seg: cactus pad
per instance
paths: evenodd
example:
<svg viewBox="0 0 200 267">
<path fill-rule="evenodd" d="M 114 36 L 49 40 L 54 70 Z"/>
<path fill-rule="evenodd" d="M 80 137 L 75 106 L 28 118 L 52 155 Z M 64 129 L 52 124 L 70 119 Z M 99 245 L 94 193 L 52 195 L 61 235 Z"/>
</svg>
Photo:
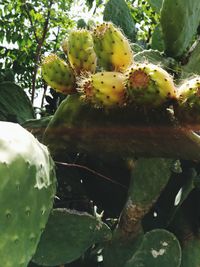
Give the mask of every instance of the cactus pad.
<svg viewBox="0 0 200 267">
<path fill-rule="evenodd" d="M 161 267 L 179 267 L 181 263 L 181 249 L 178 241 L 175 236 L 171 233 L 165 230 L 161 229 L 157 229 L 149 232 L 145 234 L 142 242 L 140 247 L 132 257 L 126 264 L 125 267 Z"/>
<path fill-rule="evenodd" d="M 167 55 L 174 57 L 178 57 L 182 55 L 191 43 L 193 37 L 196 32 L 199 25 L 199 21 L 200 3 L 198 0 L 164 0 L 161 10 L 161 21 L 160 19 L 162 29 L 165 48 Z"/>
<path fill-rule="evenodd" d="M 77 259 L 91 246 L 96 243 L 107 241 L 111 238 L 111 232 L 108 226 L 102 222 L 98 219 L 86 213 L 82 213 L 70 210 L 62 209 L 55 209 L 50 216 L 47 226 L 41 238 L 36 254 L 33 259 L 36 263 L 43 265 L 50 266 L 59 265 L 72 262 Z"/>
<path fill-rule="evenodd" d="M 53 162 L 46 147 L 41 144 L 27 131 L 15 123 L 0 122 L 0 175 L 1 179 L 0 188 L 0 219 L 1 223 L 0 232 L 1 248 L 0 252 L 1 262 L 1 266 L 8 267 L 26 267 L 34 254 L 42 232 L 44 230 L 53 202 L 55 191 L 55 175 Z"/>
</svg>

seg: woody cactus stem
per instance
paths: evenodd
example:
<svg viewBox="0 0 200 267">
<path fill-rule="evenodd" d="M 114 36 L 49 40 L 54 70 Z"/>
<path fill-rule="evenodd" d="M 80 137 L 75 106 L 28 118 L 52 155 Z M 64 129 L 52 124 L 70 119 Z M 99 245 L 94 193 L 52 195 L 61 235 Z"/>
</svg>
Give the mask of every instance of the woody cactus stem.
<svg viewBox="0 0 200 267">
<path fill-rule="evenodd" d="M 157 158 L 141 158 L 133 163 L 133 167 L 127 202 L 122 212 L 119 224 L 119 228 L 122 233 L 128 236 L 133 235 L 134 237 L 137 233 L 142 219 L 156 201 L 164 187 L 165 187 L 171 175 L 171 169 L 173 165 L 173 160 L 169 159 Z M 148 188 L 148 191 L 145 189 Z"/>
<path fill-rule="evenodd" d="M 157 158 L 143 158 L 132 162 L 132 172 L 128 195 L 127 201 L 125 206 L 121 214 L 118 225 L 114 233 L 112 241 L 106 247 L 104 251 L 104 261 L 105 267 L 124 267 L 125 264 L 132 256 L 137 250 L 141 243 L 143 237 L 142 220 L 144 216 L 150 209 L 157 199 L 168 181 L 171 175 L 171 168 L 173 164 L 173 160 L 169 159 Z M 115 255 L 115 257 L 111 257 L 110 255 Z"/>
</svg>

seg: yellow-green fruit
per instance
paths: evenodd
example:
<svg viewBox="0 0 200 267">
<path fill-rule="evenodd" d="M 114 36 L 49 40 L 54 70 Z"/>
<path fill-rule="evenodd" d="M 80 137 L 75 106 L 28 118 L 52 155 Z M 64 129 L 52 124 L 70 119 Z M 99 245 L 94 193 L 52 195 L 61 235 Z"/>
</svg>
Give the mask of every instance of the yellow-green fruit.
<svg viewBox="0 0 200 267">
<path fill-rule="evenodd" d="M 181 85 L 179 86 L 178 91 L 178 104 L 175 110 L 175 113 L 177 117 L 181 120 L 189 122 L 200 122 L 200 77 L 196 77 L 190 79 L 186 81 Z"/>
<path fill-rule="evenodd" d="M 163 69 L 157 65 L 149 63 L 142 63 L 134 65 L 128 70 L 126 74 L 127 78 L 126 86 L 127 94 L 128 101 L 129 101 L 137 106 L 143 106 L 152 108 L 161 106 L 162 105 L 170 100 L 176 99 L 176 88 L 174 84 L 171 76 Z"/>
<path fill-rule="evenodd" d="M 131 48 L 128 40 L 122 33 L 122 32 L 111 23 L 103 23 L 95 28 L 93 32 L 93 34 L 95 49 L 98 59 L 98 65 L 106 70 L 124 72 L 133 62 L 133 56 Z"/>
<path fill-rule="evenodd" d="M 75 88 L 75 79 L 73 71 L 67 63 L 54 54 L 51 54 L 44 58 L 44 59 L 41 66 L 43 79 L 47 82 L 48 85 L 58 92 L 65 94 L 69 94 L 74 92 Z"/>
<path fill-rule="evenodd" d="M 75 71 L 78 75 L 79 74 L 83 72 L 89 72 L 94 73 L 96 69 L 96 65 L 97 59 L 96 54 L 94 50 L 94 46 L 92 36 L 90 32 L 86 30 L 82 29 L 83 30 L 76 30 L 72 31 L 69 35 L 68 40 L 64 40 L 62 46 L 65 53 L 67 53 L 68 58 L 71 66 Z"/>
<path fill-rule="evenodd" d="M 91 102 L 96 106 L 101 107 L 111 107 L 123 104 L 125 99 L 125 78 L 126 78 L 122 73 L 116 72 L 99 72 L 87 78 L 82 78 L 79 82 L 79 91 L 81 92 L 82 98 Z"/>
</svg>

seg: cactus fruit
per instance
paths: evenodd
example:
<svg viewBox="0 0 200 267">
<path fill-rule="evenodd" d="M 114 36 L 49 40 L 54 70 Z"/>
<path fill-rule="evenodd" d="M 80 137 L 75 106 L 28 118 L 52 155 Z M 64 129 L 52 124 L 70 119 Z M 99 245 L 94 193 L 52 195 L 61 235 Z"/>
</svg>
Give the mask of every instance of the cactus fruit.
<svg viewBox="0 0 200 267">
<path fill-rule="evenodd" d="M 82 95 L 82 98 L 91 102 L 95 105 L 99 107 L 112 107 L 117 105 L 121 105 L 124 103 L 125 95 L 125 88 L 124 84 L 125 80 L 126 77 L 121 73 L 117 72 L 99 72 L 95 74 L 94 74 L 87 78 L 80 79 L 79 83 L 79 90 Z"/>
<path fill-rule="evenodd" d="M 191 123 L 195 122 L 200 121 L 200 77 L 196 77 L 191 79 L 190 79 L 183 83 L 178 89 L 178 104 L 175 110 L 177 116 L 179 120 L 184 120 Z"/>
<path fill-rule="evenodd" d="M 28 263 L 31 259 L 35 252 L 42 232 L 46 225 L 50 211 L 52 208 L 56 187 L 54 165 L 52 160 L 46 147 L 39 143 L 33 136 L 33 135 L 17 124 L 5 122 L 0 122 L 0 175 L 1 179 L 0 188 L 0 219 L 1 225 L 0 229 L 1 251 L 0 249 L 1 266 L 8 267 L 27 267 Z"/>
<path fill-rule="evenodd" d="M 128 100 L 137 106 L 143 106 L 153 108 L 158 107 L 172 99 L 176 99 L 176 89 L 172 79 L 170 75 L 163 69 L 157 65 L 149 63 L 141 63 L 132 66 L 127 72 L 126 77 L 127 75 L 127 84 L 126 82 L 127 96 Z"/>
<path fill-rule="evenodd" d="M 115 26 L 111 23 L 103 23 L 95 28 L 93 32 L 94 43 L 94 47 L 97 55 L 98 57 L 98 62 L 99 66 L 104 68 L 106 70 L 113 71 L 117 71 L 124 72 L 133 62 L 133 57 L 131 47 L 128 40 L 127 39 L 118 28 L 114 27 Z"/>
<path fill-rule="evenodd" d="M 74 76 L 73 71 L 66 62 L 65 62 L 56 55 L 54 54 L 50 54 L 49 56 L 45 57 L 42 63 L 41 70 L 42 68 L 42 75 L 44 79 L 47 83 L 51 87 L 58 92 L 65 94 L 69 94 L 73 92 L 74 92 L 75 81 L 75 77 Z"/>
<path fill-rule="evenodd" d="M 96 69 L 96 65 L 97 59 L 94 49 L 94 46 L 92 36 L 90 32 L 86 30 L 82 29 L 83 30 L 75 30 L 71 32 L 68 38 L 68 40 L 64 40 L 62 46 L 65 53 L 67 52 L 68 58 L 71 65 L 71 66 L 78 75 L 82 72 L 90 72 L 94 73 Z"/>
</svg>

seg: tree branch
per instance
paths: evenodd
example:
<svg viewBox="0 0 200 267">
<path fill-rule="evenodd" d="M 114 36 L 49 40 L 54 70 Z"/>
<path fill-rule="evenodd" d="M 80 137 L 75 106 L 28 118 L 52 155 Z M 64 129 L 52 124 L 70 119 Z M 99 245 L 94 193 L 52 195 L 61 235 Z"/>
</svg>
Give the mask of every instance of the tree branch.
<svg viewBox="0 0 200 267">
<path fill-rule="evenodd" d="M 36 83 L 36 78 L 39 65 L 39 64 L 41 53 L 42 46 L 45 40 L 46 35 L 48 30 L 50 16 L 52 4 L 53 4 L 53 0 L 51 0 L 49 3 L 49 5 L 46 19 L 44 24 L 42 36 L 37 42 L 37 46 L 35 60 L 35 65 L 33 73 L 32 84 L 32 88 L 31 101 L 33 105 L 35 95 Z"/>
<path fill-rule="evenodd" d="M 26 3 L 24 5 L 24 9 L 27 15 L 30 22 L 31 26 L 32 27 L 34 36 L 37 43 L 39 43 L 39 39 L 36 32 L 33 22 L 31 17 Z"/>
</svg>

